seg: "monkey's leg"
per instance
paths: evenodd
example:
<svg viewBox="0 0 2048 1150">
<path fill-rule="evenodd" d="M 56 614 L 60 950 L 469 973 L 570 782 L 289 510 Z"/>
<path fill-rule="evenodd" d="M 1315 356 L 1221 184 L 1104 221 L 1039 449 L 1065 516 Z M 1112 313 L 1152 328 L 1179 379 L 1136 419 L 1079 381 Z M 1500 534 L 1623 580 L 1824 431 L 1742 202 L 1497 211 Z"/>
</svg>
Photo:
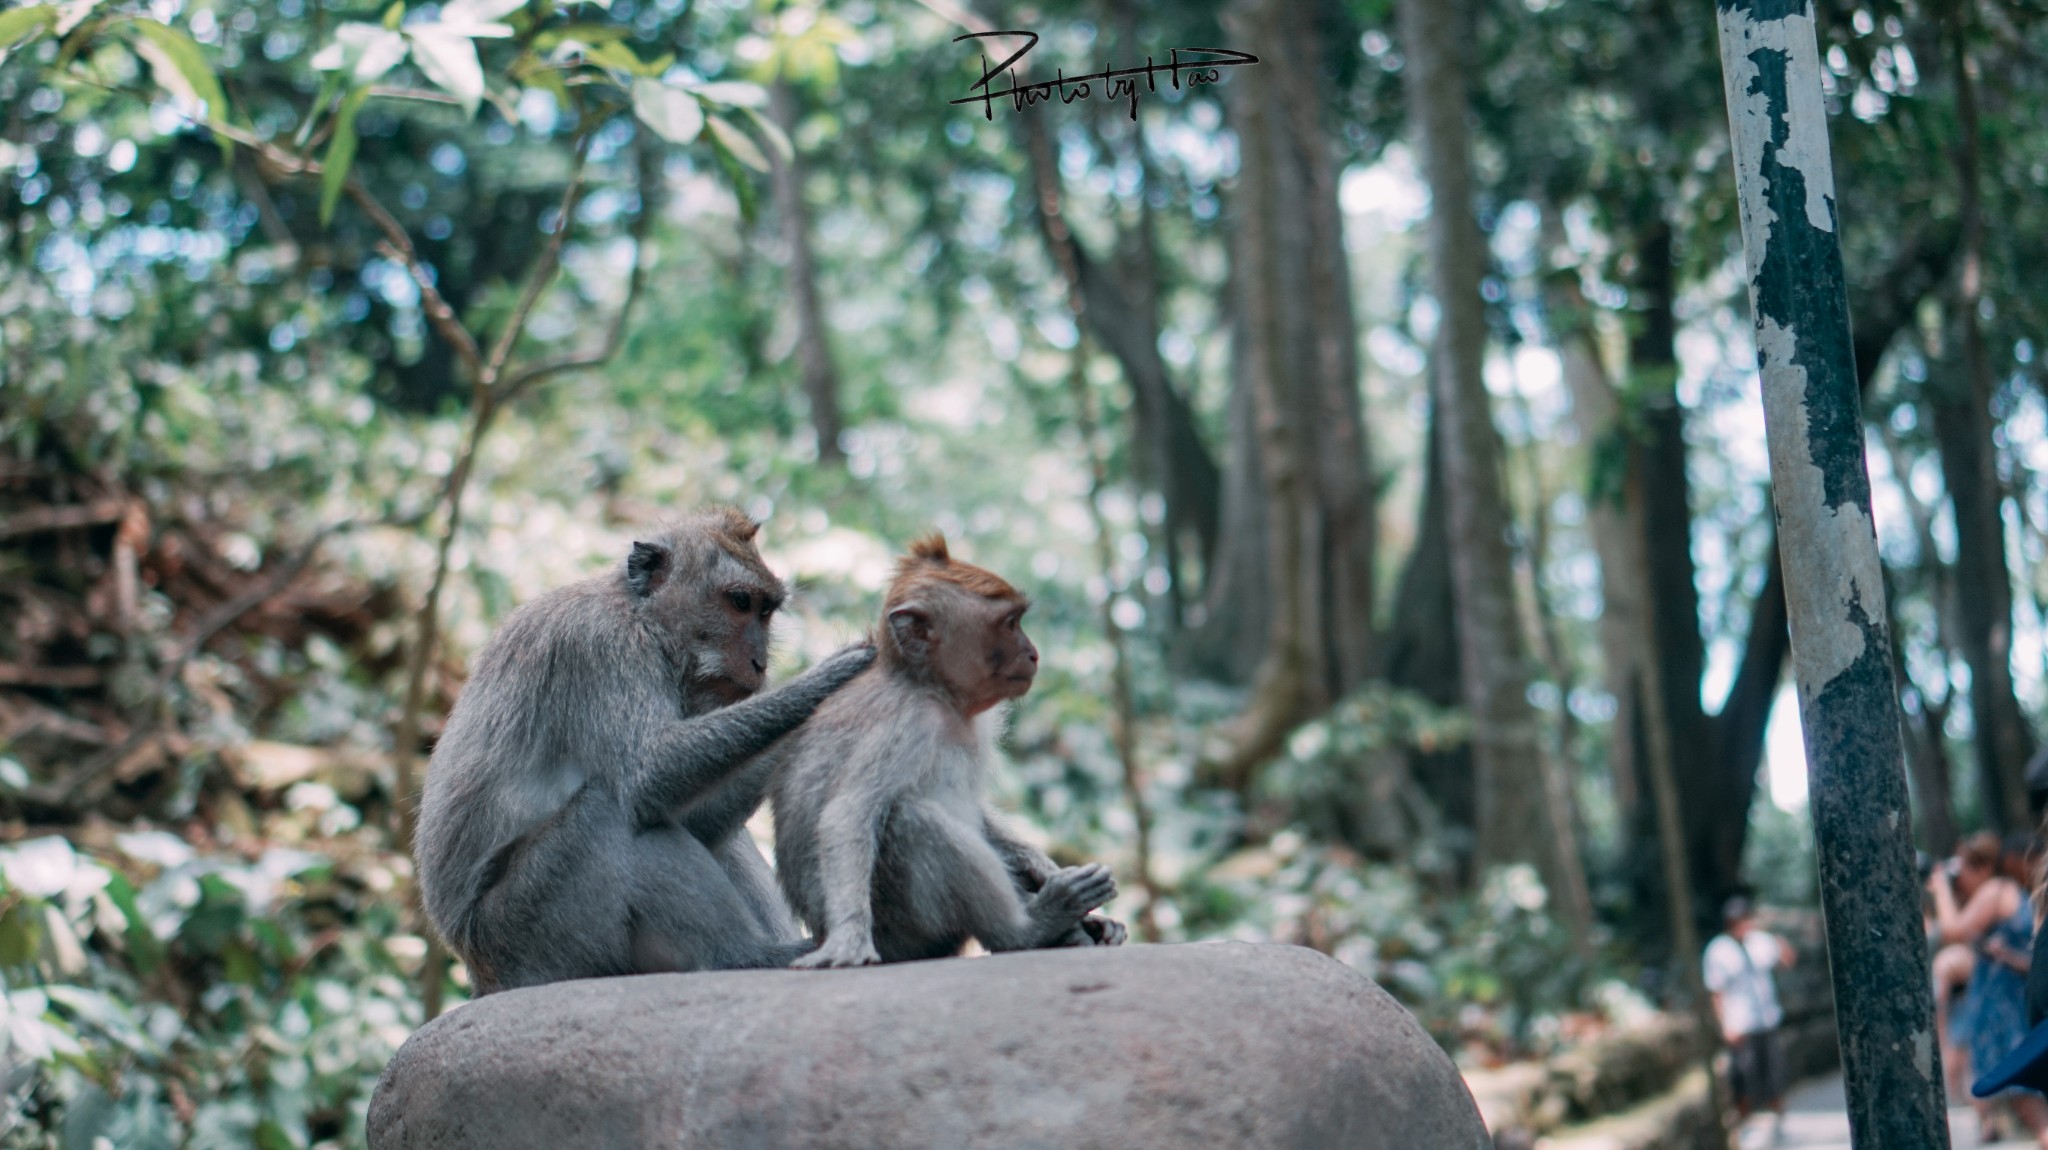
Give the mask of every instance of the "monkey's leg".
<svg viewBox="0 0 2048 1150">
<path fill-rule="evenodd" d="M 714 849 L 713 853 L 743 899 L 754 912 L 757 920 L 769 937 L 794 941 L 799 939 L 801 931 L 764 857 L 748 830 L 742 825 Z M 810 948 L 806 943 L 803 949 L 791 954 L 791 959 Z"/>
<path fill-rule="evenodd" d="M 633 842 L 622 811 L 600 789 L 585 787 L 553 817 L 491 859 L 492 869 L 459 950 L 480 976 L 479 985 L 494 990 L 632 973 L 627 864 Z"/>
<path fill-rule="evenodd" d="M 985 838 L 979 825 L 968 826 L 942 809 L 918 802 L 902 805 L 892 817 L 884 853 L 890 860 L 891 885 L 900 890 L 900 897 L 877 901 L 877 917 L 890 916 L 892 937 L 940 940 L 965 932 L 994 952 L 1055 946 L 1096 903 L 1086 901 L 1100 884 L 1094 875 L 1077 876 L 1081 868 L 1056 872 L 1038 893 L 1025 900 L 998 849 Z"/>
<path fill-rule="evenodd" d="M 773 937 L 735 882 L 710 850 L 679 826 L 647 829 L 634 836 L 630 858 L 632 972 L 639 973 L 733 969 L 783 965 L 808 948 L 792 937 Z"/>
</svg>

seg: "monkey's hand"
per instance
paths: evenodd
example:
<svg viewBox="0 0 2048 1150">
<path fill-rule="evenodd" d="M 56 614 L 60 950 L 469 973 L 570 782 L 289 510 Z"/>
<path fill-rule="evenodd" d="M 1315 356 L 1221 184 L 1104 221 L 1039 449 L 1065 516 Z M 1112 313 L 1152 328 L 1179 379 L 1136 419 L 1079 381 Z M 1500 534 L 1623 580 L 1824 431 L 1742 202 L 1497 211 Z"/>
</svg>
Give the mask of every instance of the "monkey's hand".
<svg viewBox="0 0 2048 1150">
<path fill-rule="evenodd" d="M 1109 869 L 1098 862 L 1081 866 L 1064 868 L 1052 875 L 1032 899 L 1031 907 L 1033 914 L 1043 922 L 1064 921 L 1068 923 L 1079 922 L 1092 910 L 1112 900 L 1116 894 L 1116 884 Z"/>
<path fill-rule="evenodd" d="M 877 655 L 871 641 L 861 640 L 842 648 L 800 676 L 792 685 L 801 684 L 816 691 L 819 698 L 833 693 L 871 666 Z"/>
<path fill-rule="evenodd" d="M 1054 948 L 1088 948 L 1106 946 L 1120 946 L 1128 939 L 1128 933 L 1124 924 L 1097 913 L 1091 913 L 1072 926 L 1056 943 L 1052 944 Z"/>
<path fill-rule="evenodd" d="M 1121 946 L 1127 941 L 1128 931 L 1123 923 L 1097 913 L 1091 913 L 1082 919 L 1078 928 L 1090 941 L 1091 946 Z"/>
<path fill-rule="evenodd" d="M 790 965 L 792 969 L 815 969 L 846 968 L 879 964 L 880 958 L 869 935 L 855 933 L 828 935 L 826 942 L 817 949 L 793 961 Z"/>
</svg>

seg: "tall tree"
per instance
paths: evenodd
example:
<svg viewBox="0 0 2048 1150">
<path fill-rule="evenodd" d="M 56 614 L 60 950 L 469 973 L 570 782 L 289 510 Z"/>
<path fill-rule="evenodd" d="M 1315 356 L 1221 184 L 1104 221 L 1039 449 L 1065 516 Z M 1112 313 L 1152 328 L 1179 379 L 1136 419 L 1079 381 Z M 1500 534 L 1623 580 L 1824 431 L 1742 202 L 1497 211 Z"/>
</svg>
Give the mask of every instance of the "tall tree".
<svg viewBox="0 0 2048 1150">
<path fill-rule="evenodd" d="M 1482 862 L 1527 861 L 1535 864 L 1555 893 L 1583 887 L 1577 859 L 1568 856 L 1552 822 L 1534 710 L 1528 701 L 1529 659 L 1515 605 L 1513 560 L 1508 536 L 1512 523 L 1501 467 L 1504 451 L 1483 377 L 1487 331 L 1481 287 L 1488 255 L 1474 211 L 1465 72 L 1458 45 L 1467 39 L 1464 5 L 1443 0 L 1401 0 L 1398 14 L 1407 58 L 1406 91 L 1425 177 L 1432 194 L 1427 243 L 1432 285 L 1440 316 L 1434 351 L 1434 395 L 1449 510 L 1449 544 L 1458 618 L 1463 695 L 1473 723 L 1478 847 Z"/>
<path fill-rule="evenodd" d="M 1948 27 L 1957 113 L 1957 137 L 1952 153 L 1957 175 L 1961 242 L 1951 319 L 1961 370 L 1929 382 L 1928 400 L 1955 522 L 1959 648 L 1971 670 L 1970 701 L 1985 819 L 2000 832 L 2027 829 L 2033 824 L 2024 775 L 2035 741 L 2017 702 L 2011 666 L 2012 599 L 2003 516 L 2004 492 L 1997 473 L 1992 402 L 1996 387 L 1981 325 L 1984 275 L 1984 222 L 1975 64 L 1968 47 L 1970 6 L 1954 3 Z"/>
<path fill-rule="evenodd" d="M 1142 195 L 1135 225 L 1119 229 L 1119 258 L 1112 265 L 1091 254 L 1078 238 L 1068 235 L 1064 250 L 1075 266 L 1085 307 L 1084 320 L 1089 331 L 1116 360 L 1131 390 L 1131 432 L 1135 477 L 1143 488 L 1160 496 L 1166 503 L 1160 533 L 1171 583 L 1169 602 L 1178 625 L 1186 593 L 1187 551 L 1207 570 L 1219 529 L 1222 475 L 1200 432 L 1194 408 L 1172 374 L 1159 348 L 1161 291 L 1151 209 Z M 1034 185 L 1059 176 L 1052 143 L 1042 115 L 1017 117 Z M 1133 123 L 1128 130 L 1131 157 L 1150 176 L 1141 129 Z M 1061 245 L 1053 237 L 1044 213 L 1040 212 L 1041 233 L 1058 258 Z"/>
<path fill-rule="evenodd" d="M 793 149 L 787 154 L 776 154 L 772 169 L 772 193 L 786 259 L 786 287 L 794 308 L 797 333 L 795 352 L 822 463 L 840 467 L 846 459 L 839 437 L 844 428 L 838 371 L 833 358 L 818 289 L 809 210 L 804 198 L 805 170 L 803 155 Z M 786 137 L 794 138 L 800 114 L 799 96 L 787 75 L 779 72 L 769 85 L 770 115 Z"/>
<path fill-rule="evenodd" d="M 1204 617 L 1236 632 L 1234 646 L 1263 629 L 1251 702 L 1209 765 L 1224 780 L 1241 786 L 1295 726 L 1364 681 L 1372 667 L 1376 514 L 1361 407 L 1357 339 L 1334 161 L 1319 80 L 1327 65 L 1315 7 L 1278 0 L 1239 0 L 1223 16 L 1232 39 L 1263 62 L 1233 76 L 1225 95 L 1241 158 L 1230 243 L 1234 331 L 1235 415 L 1245 415 L 1256 434 L 1233 441 L 1224 495 L 1222 539 Z"/>
</svg>

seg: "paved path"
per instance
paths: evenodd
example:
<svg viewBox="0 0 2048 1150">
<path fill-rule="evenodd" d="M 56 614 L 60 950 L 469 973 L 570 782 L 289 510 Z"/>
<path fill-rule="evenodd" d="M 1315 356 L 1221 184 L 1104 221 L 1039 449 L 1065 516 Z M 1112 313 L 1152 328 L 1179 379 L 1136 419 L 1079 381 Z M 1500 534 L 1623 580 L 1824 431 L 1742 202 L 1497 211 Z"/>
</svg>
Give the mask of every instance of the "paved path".
<svg viewBox="0 0 2048 1150">
<path fill-rule="evenodd" d="M 1809 1081 L 1795 1088 L 1789 1098 L 1782 1139 L 1777 1145 L 1805 1150 L 1850 1150 L 1843 1081 L 1837 1075 L 1829 1078 Z M 1953 1150 L 2033 1150 L 2035 1143 L 2030 1140 L 1999 1142 L 1988 1147 L 1976 1140 L 1977 1122 L 1968 1105 L 1952 1107 L 1949 1115 Z M 1744 1140 L 1744 1146 L 1769 1146 L 1768 1138 L 1753 1137 Z"/>
</svg>

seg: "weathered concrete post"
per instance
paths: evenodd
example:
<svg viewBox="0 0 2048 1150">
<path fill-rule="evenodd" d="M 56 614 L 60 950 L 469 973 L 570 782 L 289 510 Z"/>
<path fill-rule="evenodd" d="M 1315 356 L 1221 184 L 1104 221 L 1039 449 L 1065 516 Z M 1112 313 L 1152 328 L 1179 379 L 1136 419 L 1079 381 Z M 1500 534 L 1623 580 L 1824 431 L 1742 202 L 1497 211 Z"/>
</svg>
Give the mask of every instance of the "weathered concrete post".
<svg viewBox="0 0 2048 1150">
<path fill-rule="evenodd" d="M 1862 1150 L 1947 1148 L 1949 1142 L 1910 832 L 1911 823 L 1880 564 L 1874 532 L 1815 27 L 1810 0 L 1717 0 L 1725 84 L 1733 142 L 1797 685 L 1811 781 L 1810 792 L 1853 1145 Z"/>
</svg>

